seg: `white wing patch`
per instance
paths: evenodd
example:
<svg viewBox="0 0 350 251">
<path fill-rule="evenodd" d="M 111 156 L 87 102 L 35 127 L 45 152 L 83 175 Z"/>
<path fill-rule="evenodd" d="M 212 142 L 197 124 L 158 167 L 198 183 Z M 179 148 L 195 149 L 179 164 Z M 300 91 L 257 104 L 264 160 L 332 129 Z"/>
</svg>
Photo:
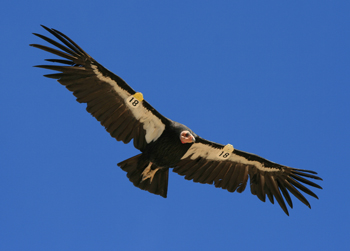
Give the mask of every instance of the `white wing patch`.
<svg viewBox="0 0 350 251">
<path fill-rule="evenodd" d="M 98 69 L 98 67 L 92 64 L 91 66 L 98 79 L 107 83 L 110 84 L 120 97 L 123 98 L 128 107 L 133 107 L 130 110 L 136 119 L 143 123 L 143 127 L 146 132 L 145 138 L 147 143 L 157 140 L 163 132 L 165 128 L 165 126 L 159 118 L 155 116 L 152 112 L 145 108 L 144 106 L 140 105 L 143 98 L 140 101 L 140 97 L 142 97 L 142 93 L 135 93 L 134 95 L 130 95 L 130 93 L 118 86 L 117 82 L 113 80 L 109 77 L 104 76 Z M 135 98 L 132 103 L 131 101 L 133 97 Z M 135 102 L 136 99 L 140 102 Z M 128 105 L 130 102 L 131 106 Z"/>
<path fill-rule="evenodd" d="M 199 157 L 205 158 L 209 160 L 218 161 L 228 160 L 236 163 L 240 163 L 254 166 L 258 169 L 262 171 L 271 172 L 279 171 L 281 170 L 276 168 L 270 167 L 266 168 L 263 164 L 257 161 L 252 161 L 240 156 L 233 153 L 234 150 L 232 145 L 228 144 L 223 148 L 219 149 L 219 148 L 212 147 L 208 145 L 200 143 L 194 143 L 182 158 L 183 159 L 190 157 L 190 159 L 194 160 L 198 158 Z M 225 158 L 223 156 L 227 153 L 230 155 Z"/>
</svg>

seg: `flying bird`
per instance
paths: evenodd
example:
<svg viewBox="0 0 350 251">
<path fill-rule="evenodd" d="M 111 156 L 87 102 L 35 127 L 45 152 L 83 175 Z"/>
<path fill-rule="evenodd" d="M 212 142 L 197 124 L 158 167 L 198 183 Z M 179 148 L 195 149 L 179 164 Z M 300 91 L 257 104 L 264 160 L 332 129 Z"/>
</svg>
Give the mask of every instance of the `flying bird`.
<svg viewBox="0 0 350 251">
<path fill-rule="evenodd" d="M 89 55 L 67 36 L 57 30 L 41 26 L 57 39 L 55 40 L 36 33 L 32 33 L 57 48 L 36 44 L 30 45 L 61 57 L 58 59 L 46 59 L 46 61 L 56 64 L 35 66 L 56 71 L 56 73 L 44 75 L 49 78 L 55 79 L 73 93 L 79 103 L 87 103 L 86 110 L 100 122 L 115 140 L 128 143 L 133 139 L 134 147 L 142 152 L 140 154 L 118 163 L 119 167 L 126 172 L 130 181 L 138 188 L 163 197 L 167 198 L 169 168 L 186 179 L 205 184 L 213 184 L 217 187 L 233 192 L 243 193 L 249 180 L 251 193 L 265 203 L 266 195 L 272 204 L 275 198 L 285 213 L 289 215 L 285 200 L 292 209 L 293 207 L 290 193 L 311 209 L 309 202 L 300 191 L 318 199 L 317 195 L 303 184 L 322 189 L 318 184 L 314 183 L 309 179 L 322 180 L 315 171 L 293 168 L 275 163 L 256 155 L 235 149 L 231 144 L 224 145 L 209 141 L 199 136 L 186 126 L 165 117 L 150 105 L 143 97 L 142 93 L 134 91 L 125 81 L 101 65 Z"/>
</svg>

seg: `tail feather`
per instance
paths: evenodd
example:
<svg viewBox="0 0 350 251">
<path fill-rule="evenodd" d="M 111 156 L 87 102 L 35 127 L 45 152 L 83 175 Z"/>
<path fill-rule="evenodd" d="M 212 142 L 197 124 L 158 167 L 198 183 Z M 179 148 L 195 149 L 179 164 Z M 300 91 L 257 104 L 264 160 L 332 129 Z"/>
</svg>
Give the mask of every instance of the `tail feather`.
<svg viewBox="0 0 350 251">
<path fill-rule="evenodd" d="M 142 180 L 144 176 L 143 175 L 144 170 L 149 166 L 150 161 L 144 161 L 139 157 L 143 154 L 140 154 L 133 157 L 118 163 L 118 166 L 123 170 L 127 172 L 127 176 L 132 183 L 137 187 L 143 190 L 149 191 L 151 193 L 155 194 L 160 195 L 165 198 L 167 197 L 168 179 L 168 168 L 162 169 L 158 169 L 154 175 L 153 179 L 149 178 Z M 153 163 L 150 168 L 153 170 L 157 168 Z"/>
</svg>

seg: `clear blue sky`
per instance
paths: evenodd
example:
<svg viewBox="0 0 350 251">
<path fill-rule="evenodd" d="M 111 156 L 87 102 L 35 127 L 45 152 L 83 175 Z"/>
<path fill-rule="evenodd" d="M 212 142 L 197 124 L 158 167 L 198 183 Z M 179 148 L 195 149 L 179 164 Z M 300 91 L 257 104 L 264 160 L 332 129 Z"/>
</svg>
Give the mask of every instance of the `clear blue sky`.
<svg viewBox="0 0 350 251">
<path fill-rule="evenodd" d="M 349 161 L 350 139 L 349 135 L 350 53 L 350 1 L 219 1 L 88 1 L 7 1 L 0 10 L 1 29 L 0 92 L 1 117 L 0 160 L 0 250 L 350 250 L 349 184 L 350 168 Z M 254 153 L 278 163 L 298 168 L 316 170 L 325 181 L 319 182 L 324 190 L 313 189 L 321 199 L 308 198 L 312 206 L 311 210 L 295 199 L 288 218 L 277 204 L 264 203 L 250 193 L 249 188 L 242 194 L 228 192 L 213 186 L 197 184 L 171 172 L 167 199 L 135 188 L 116 164 L 139 153 L 131 144 L 126 145 L 113 139 L 95 119 L 85 111 L 85 106 L 76 102 L 72 94 L 54 80 L 42 77 L 50 71 L 31 67 L 53 56 L 27 45 L 31 43 L 44 43 L 31 32 L 49 35 L 39 24 L 60 30 L 69 36 L 99 62 L 125 80 L 162 114 L 189 127 L 204 138 L 224 144 L 231 143 L 238 149 Z"/>
</svg>

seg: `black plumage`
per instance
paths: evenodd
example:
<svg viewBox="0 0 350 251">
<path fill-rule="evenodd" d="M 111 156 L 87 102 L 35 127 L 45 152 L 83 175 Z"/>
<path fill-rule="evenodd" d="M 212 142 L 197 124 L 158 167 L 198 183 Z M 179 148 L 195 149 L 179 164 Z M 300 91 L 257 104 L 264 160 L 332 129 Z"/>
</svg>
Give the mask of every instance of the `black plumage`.
<svg viewBox="0 0 350 251">
<path fill-rule="evenodd" d="M 58 56 L 64 59 L 47 59 L 48 62 L 61 64 L 63 65 L 38 65 L 38 67 L 60 72 L 43 76 L 55 79 L 73 93 L 78 102 L 87 104 L 87 111 L 95 117 L 116 140 L 128 143 L 133 139 L 134 146 L 142 153 L 117 164 L 126 172 L 129 179 L 135 186 L 152 193 L 167 197 L 169 168 L 188 179 L 204 184 L 211 184 L 231 192 L 244 192 L 249 178 L 251 192 L 264 202 L 268 196 L 271 203 L 277 201 L 286 214 L 289 214 L 285 202 L 292 208 L 291 193 L 302 202 L 310 208 L 309 203 L 300 191 L 317 198 L 313 192 L 302 184 L 303 183 L 312 187 L 322 188 L 308 179 L 322 180 L 312 171 L 292 168 L 272 162 L 253 154 L 234 149 L 232 145 L 223 145 L 208 141 L 200 137 L 187 127 L 165 117 L 155 110 L 148 102 L 144 100 L 141 93 L 136 92 L 122 79 L 105 68 L 97 62 L 68 37 L 59 31 L 42 26 L 60 41 L 58 42 L 45 36 L 34 33 L 38 37 L 58 48 L 60 50 L 37 44 L 30 45 Z"/>
</svg>

